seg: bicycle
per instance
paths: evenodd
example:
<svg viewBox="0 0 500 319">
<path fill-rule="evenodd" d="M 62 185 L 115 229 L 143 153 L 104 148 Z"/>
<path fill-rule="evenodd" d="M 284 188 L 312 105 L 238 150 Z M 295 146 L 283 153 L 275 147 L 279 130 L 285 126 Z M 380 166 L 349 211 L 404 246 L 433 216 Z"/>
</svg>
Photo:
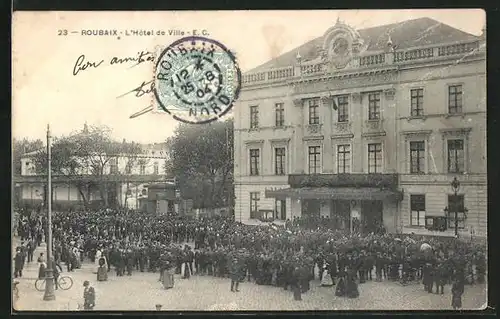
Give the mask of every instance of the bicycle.
<svg viewBox="0 0 500 319">
<path fill-rule="evenodd" d="M 69 290 L 73 285 L 73 281 L 71 277 L 67 276 L 59 276 L 57 281 L 58 287 L 62 289 L 63 290 Z M 39 291 L 43 291 L 45 290 L 46 278 L 42 278 L 44 279 L 37 279 L 35 282 L 35 288 Z"/>
</svg>

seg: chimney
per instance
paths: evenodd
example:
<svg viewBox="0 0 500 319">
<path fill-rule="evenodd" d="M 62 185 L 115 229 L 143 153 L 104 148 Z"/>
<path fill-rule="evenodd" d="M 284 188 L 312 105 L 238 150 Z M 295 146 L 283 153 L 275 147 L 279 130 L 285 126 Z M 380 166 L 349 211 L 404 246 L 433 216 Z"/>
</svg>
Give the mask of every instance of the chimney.
<svg viewBox="0 0 500 319">
<path fill-rule="evenodd" d="M 88 130 L 88 126 L 86 122 L 84 124 L 83 133 L 88 133 L 89 131 Z"/>
</svg>

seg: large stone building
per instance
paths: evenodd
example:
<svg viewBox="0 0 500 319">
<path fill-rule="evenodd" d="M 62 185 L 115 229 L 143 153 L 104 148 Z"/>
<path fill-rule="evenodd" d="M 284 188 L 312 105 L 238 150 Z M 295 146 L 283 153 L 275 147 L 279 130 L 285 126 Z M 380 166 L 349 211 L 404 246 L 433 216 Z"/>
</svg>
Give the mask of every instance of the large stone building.
<svg viewBox="0 0 500 319">
<path fill-rule="evenodd" d="M 167 152 L 165 143 L 141 144 L 142 151 L 138 154 L 111 154 L 106 157 L 109 159 L 104 167 L 104 172 L 102 176 L 92 174 L 89 167 L 85 168 L 77 175 L 66 176 L 54 174 L 52 178 L 53 183 L 52 192 L 53 208 L 62 209 L 83 205 L 83 197 L 85 196 L 88 203 L 94 206 L 100 206 L 103 201 L 98 185 L 103 181 L 108 184 L 105 195 L 108 199 L 108 205 L 116 207 L 124 207 L 138 210 L 148 202 L 148 185 L 152 183 L 163 183 L 170 181 L 165 170 L 165 162 L 167 158 Z M 37 174 L 33 156 L 39 151 L 23 154 L 21 161 L 21 176 L 14 176 L 14 200 L 17 205 L 23 207 L 39 207 L 45 200 L 45 191 L 47 176 Z M 88 187 L 77 187 L 82 184 L 92 186 Z M 81 134 L 85 134 L 85 127 Z"/>
<path fill-rule="evenodd" d="M 339 228 L 352 228 L 353 217 L 359 219 L 368 227 L 382 224 L 389 232 L 404 233 L 454 235 L 454 207 L 458 207 L 458 228 L 462 235 L 486 236 L 487 210 L 486 141 L 486 55 L 485 30 L 481 36 L 474 36 L 428 18 L 420 18 L 399 23 L 357 30 L 339 21 L 319 37 L 244 74 L 241 96 L 234 109 L 235 129 L 235 219 L 249 224 L 259 219 L 262 211 L 273 213 L 275 219 L 283 220 L 305 215 L 328 216 L 336 220 Z M 437 232 L 429 229 L 432 222 L 447 223 L 446 231 Z M 461 182 L 456 199 L 450 184 L 455 176 Z"/>
</svg>

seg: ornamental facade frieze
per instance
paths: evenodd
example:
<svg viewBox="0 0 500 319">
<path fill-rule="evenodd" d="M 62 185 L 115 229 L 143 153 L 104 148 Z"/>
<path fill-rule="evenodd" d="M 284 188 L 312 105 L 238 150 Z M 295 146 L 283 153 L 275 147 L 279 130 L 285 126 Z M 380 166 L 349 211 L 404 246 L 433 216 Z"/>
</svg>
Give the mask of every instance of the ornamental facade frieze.
<svg viewBox="0 0 500 319">
<path fill-rule="evenodd" d="M 295 95 L 326 92 L 348 89 L 389 84 L 394 84 L 397 80 L 397 69 L 388 69 L 386 70 L 382 70 L 367 72 L 337 75 L 330 75 L 309 79 L 298 80 L 289 82 L 289 86 L 291 87 L 291 93 Z"/>
</svg>

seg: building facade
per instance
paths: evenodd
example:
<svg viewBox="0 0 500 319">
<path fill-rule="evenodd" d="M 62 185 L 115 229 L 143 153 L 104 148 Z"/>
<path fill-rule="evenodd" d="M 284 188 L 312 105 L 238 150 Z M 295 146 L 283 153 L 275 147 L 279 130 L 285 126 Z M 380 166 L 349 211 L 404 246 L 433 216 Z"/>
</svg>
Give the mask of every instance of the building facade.
<svg viewBox="0 0 500 319">
<path fill-rule="evenodd" d="M 244 74 L 240 98 L 234 109 L 235 129 L 234 137 L 235 219 L 251 224 L 268 211 L 277 221 L 302 216 L 328 216 L 335 220 L 338 228 L 352 229 L 354 221 L 361 221 L 368 229 L 383 225 L 389 232 L 431 235 L 454 235 L 454 208 L 458 207 L 458 228 L 462 235 L 486 236 L 487 210 L 486 147 L 486 52 L 485 35 L 474 36 L 426 17 L 400 23 L 359 30 L 339 21 L 321 36 Z M 447 229 L 438 233 L 429 227 L 438 217 L 446 217 Z M 461 183 L 456 198 L 450 184 L 455 176 Z"/>
<path fill-rule="evenodd" d="M 109 159 L 105 165 L 102 180 L 107 183 L 106 194 L 108 198 L 108 202 L 111 206 L 135 209 L 141 209 L 141 199 L 144 203 L 148 196 L 148 184 L 166 182 L 165 162 L 167 158 L 167 152 L 165 143 L 141 144 L 142 151 L 138 154 L 126 154 L 108 155 Z M 82 168 L 78 175 L 70 177 L 59 175 L 53 175 L 52 198 L 54 208 L 65 208 L 78 206 L 83 204 L 83 195 L 87 200 L 91 205 L 99 206 L 103 201 L 98 185 L 101 181 L 101 177 L 92 174 L 90 167 Z M 37 175 L 33 157 L 37 152 L 32 152 L 24 155 L 21 159 L 21 176 L 14 176 L 15 188 L 14 193 L 17 204 L 23 207 L 39 207 L 44 201 L 47 175 Z M 92 184 L 93 181 L 96 185 L 81 192 L 81 188 L 77 187 L 78 183 Z"/>
</svg>

